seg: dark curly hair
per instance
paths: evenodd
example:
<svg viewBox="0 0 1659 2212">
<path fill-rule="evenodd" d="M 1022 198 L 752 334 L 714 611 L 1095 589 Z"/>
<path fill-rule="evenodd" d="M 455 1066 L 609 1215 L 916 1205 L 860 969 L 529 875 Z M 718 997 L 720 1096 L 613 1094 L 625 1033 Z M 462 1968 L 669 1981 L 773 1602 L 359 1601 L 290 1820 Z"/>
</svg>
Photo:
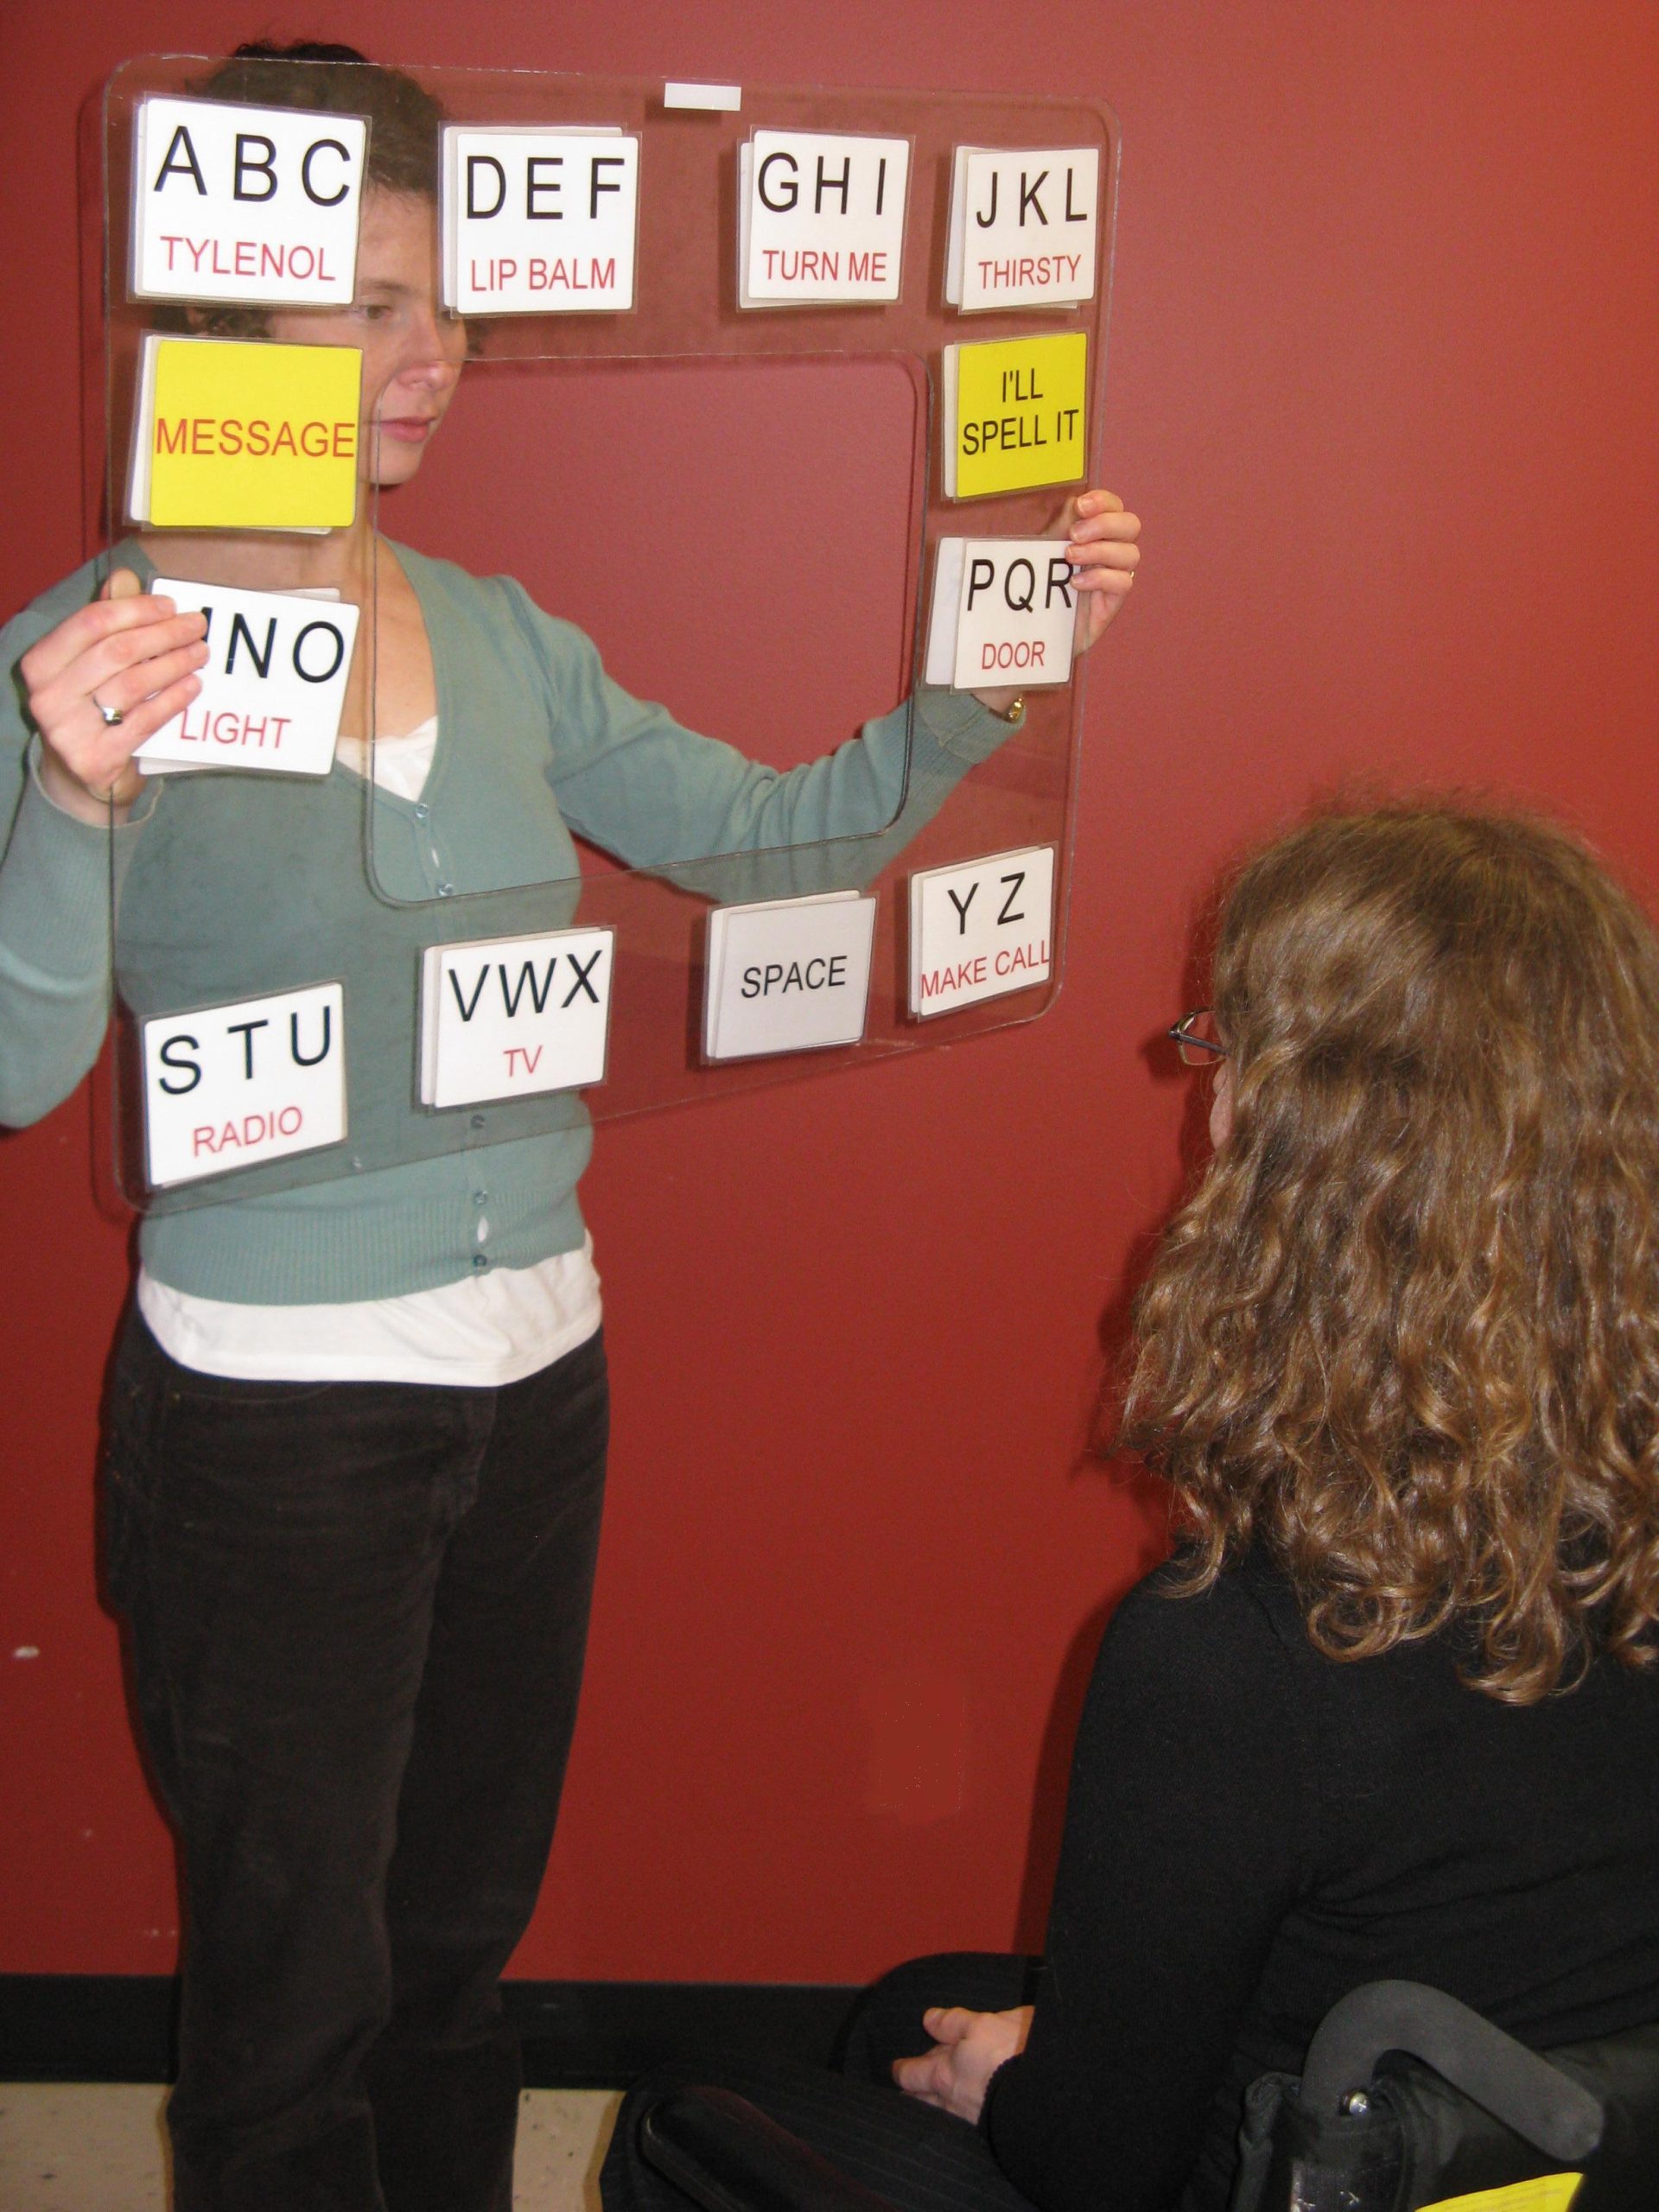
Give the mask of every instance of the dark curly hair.
<svg viewBox="0 0 1659 2212">
<path fill-rule="evenodd" d="M 374 63 L 351 45 L 301 41 L 282 45 L 260 41 L 243 43 L 191 88 L 200 97 L 223 101 L 365 116 L 370 124 L 365 181 L 371 188 L 435 200 L 439 187 L 439 142 L 444 111 L 440 103 L 410 74 Z"/>
<path fill-rule="evenodd" d="M 1295 830 L 1247 862 L 1224 896 L 1214 964 L 1215 1014 L 1234 1090 L 1232 1132 L 1171 1228 L 1137 1301 L 1138 1357 L 1120 1434 L 1173 1484 L 1192 1541 L 1184 1586 L 1201 1590 L 1255 1541 L 1263 1542 L 1294 1580 L 1314 1645 L 1333 1659 L 1360 1659 L 1459 1621 L 1470 1636 L 1467 1680 L 1520 1705 L 1575 1681 L 1595 1653 L 1647 1664 L 1659 1610 L 1659 942 L 1644 914 L 1583 846 L 1548 822 L 1435 804 L 1331 814 Z"/>
</svg>

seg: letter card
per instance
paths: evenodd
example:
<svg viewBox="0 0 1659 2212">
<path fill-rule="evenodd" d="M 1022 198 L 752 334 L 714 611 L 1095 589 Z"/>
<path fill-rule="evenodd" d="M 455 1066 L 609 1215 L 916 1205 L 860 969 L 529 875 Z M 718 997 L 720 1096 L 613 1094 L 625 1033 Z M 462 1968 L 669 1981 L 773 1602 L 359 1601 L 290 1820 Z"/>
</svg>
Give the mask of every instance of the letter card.
<svg viewBox="0 0 1659 2212">
<path fill-rule="evenodd" d="M 1013 684 L 1023 689 L 1064 684 L 1071 677 L 1076 615 L 1071 569 L 1062 540 L 946 537 L 938 544 L 925 674 L 926 682 L 964 690 Z"/>
<path fill-rule="evenodd" d="M 963 146 L 956 149 L 945 286 L 945 300 L 965 312 L 1011 308 L 1073 305 L 1093 298 L 1096 281 L 1099 156 L 1096 149 L 1000 149 Z"/>
<path fill-rule="evenodd" d="M 1051 974 L 1053 928 L 1054 847 L 1026 849 L 918 873 L 910 879 L 910 1014 L 922 1020 L 1046 981 Z"/>
<path fill-rule="evenodd" d="M 739 302 L 740 307 L 882 302 L 899 297 L 910 152 L 908 139 L 758 130 L 740 149 Z"/>
<path fill-rule="evenodd" d="M 604 1079 L 615 933 L 608 929 L 578 929 L 525 937 L 429 946 L 422 956 L 421 1103 L 436 1108 L 583 1087 Z"/>
<path fill-rule="evenodd" d="M 136 297 L 345 307 L 353 300 L 367 124 L 361 117 L 151 95 L 140 104 L 134 130 L 131 290 Z"/>
<path fill-rule="evenodd" d="M 359 616 L 357 604 L 340 601 L 338 593 L 253 591 L 156 576 L 151 592 L 172 599 L 181 613 L 200 610 L 207 614 L 209 660 L 199 673 L 202 687 L 194 701 L 138 747 L 135 758 L 143 775 L 187 767 L 228 767 L 291 774 L 327 775 L 332 766 Z"/>
<path fill-rule="evenodd" d="M 343 986 L 336 982 L 256 999 L 150 1018 L 142 1024 L 147 1174 L 152 1187 L 162 1188 L 342 1141 L 346 1128 Z"/>
<path fill-rule="evenodd" d="M 450 127 L 443 132 L 444 304 L 463 314 L 530 314 L 623 311 L 634 304 L 639 140 L 612 126 Z"/>
</svg>

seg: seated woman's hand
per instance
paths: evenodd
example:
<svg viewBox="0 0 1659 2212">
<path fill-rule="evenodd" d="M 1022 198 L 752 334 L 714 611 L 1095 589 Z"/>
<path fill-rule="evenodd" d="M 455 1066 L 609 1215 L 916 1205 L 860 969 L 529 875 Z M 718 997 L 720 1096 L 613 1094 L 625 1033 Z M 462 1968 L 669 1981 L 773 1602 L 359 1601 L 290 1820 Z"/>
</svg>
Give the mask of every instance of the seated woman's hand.
<svg viewBox="0 0 1659 2212">
<path fill-rule="evenodd" d="M 979 2012 L 959 2007 L 930 2009 L 923 2016 L 924 2029 L 935 2038 L 933 2050 L 923 2056 L 895 2061 L 893 2070 L 896 2083 L 906 2093 L 972 2123 L 977 2123 L 992 2073 L 1023 2049 L 1031 2027 L 1032 2007 L 1023 2006 L 1003 2012 Z"/>
<path fill-rule="evenodd" d="M 207 658 L 205 618 L 199 613 L 179 614 L 169 599 L 143 593 L 131 571 L 117 569 L 96 601 L 66 619 L 30 648 L 19 663 L 32 718 L 41 736 L 41 783 L 55 804 L 82 819 L 102 821 L 111 800 L 119 814 L 129 808 L 142 783 L 131 757 L 137 746 L 186 707 L 201 688 L 196 672 Z"/>
</svg>

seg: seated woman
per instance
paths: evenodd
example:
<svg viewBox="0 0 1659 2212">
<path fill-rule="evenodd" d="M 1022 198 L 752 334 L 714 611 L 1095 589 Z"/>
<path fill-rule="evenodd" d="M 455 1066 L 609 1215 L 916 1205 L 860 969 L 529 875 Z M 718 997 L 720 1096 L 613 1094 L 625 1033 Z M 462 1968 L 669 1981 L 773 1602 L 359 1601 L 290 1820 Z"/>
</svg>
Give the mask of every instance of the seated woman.
<svg viewBox="0 0 1659 2212">
<path fill-rule="evenodd" d="M 1250 859 L 1224 899 L 1210 1009 L 1179 1026 L 1184 1058 L 1214 1066 L 1213 1160 L 1170 1229 L 1137 1305 L 1138 1356 L 1122 1436 L 1168 1481 L 1186 1541 L 1120 1606 L 1103 1645 L 1078 1737 L 1045 1959 L 922 1960 L 880 1985 L 849 2035 L 848 2080 L 773 2062 L 717 2075 L 899 2205 L 1090 2212 L 1221 2212 L 1231 2190 L 1243 2088 L 1264 2069 L 1296 2071 L 1321 2015 L 1351 1987 L 1384 1976 L 1434 1983 L 1539 2049 L 1659 2021 L 1659 939 L 1633 901 L 1565 832 L 1541 822 L 1427 806 L 1323 817 Z M 669 2212 L 683 2200 L 637 2157 L 638 2116 L 664 2082 L 710 2077 L 706 2065 L 654 2075 L 625 2106 L 605 2172 L 607 2212 Z"/>
</svg>

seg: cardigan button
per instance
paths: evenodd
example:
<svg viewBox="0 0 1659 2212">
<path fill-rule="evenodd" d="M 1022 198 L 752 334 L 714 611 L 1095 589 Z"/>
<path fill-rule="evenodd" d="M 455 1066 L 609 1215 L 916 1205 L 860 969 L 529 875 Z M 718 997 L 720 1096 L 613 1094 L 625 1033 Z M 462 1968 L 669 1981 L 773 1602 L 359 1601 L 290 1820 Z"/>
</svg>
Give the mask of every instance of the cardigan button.
<svg viewBox="0 0 1659 2212">
<path fill-rule="evenodd" d="M 480 1253 L 474 1255 L 472 1265 L 475 1271 L 483 1271 L 491 1265 L 487 1255 Z"/>
</svg>

